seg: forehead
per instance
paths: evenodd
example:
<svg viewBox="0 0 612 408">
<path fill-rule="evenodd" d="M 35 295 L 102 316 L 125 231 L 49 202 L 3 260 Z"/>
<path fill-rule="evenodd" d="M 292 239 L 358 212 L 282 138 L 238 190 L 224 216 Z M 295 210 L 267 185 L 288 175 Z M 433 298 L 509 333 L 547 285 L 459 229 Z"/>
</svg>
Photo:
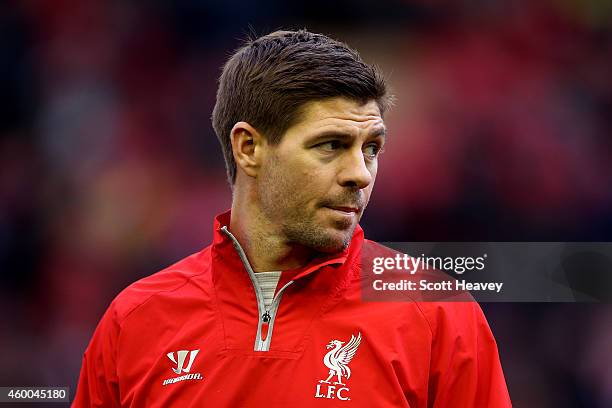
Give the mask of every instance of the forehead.
<svg viewBox="0 0 612 408">
<path fill-rule="evenodd" d="M 384 124 L 378 104 L 373 100 L 363 103 L 345 98 L 331 98 L 325 100 L 309 102 L 302 107 L 300 116 L 298 122 L 294 125 L 292 130 L 306 131 L 312 133 L 333 129 L 350 133 L 368 131 L 376 131 L 384 129 Z"/>
</svg>

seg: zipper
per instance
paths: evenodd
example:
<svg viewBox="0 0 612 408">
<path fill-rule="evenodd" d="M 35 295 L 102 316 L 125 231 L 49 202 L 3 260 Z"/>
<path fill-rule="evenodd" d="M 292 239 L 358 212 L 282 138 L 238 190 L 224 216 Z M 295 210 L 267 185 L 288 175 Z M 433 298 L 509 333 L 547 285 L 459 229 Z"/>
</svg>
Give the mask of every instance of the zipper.
<svg viewBox="0 0 612 408">
<path fill-rule="evenodd" d="M 275 295 L 269 309 L 266 309 L 264 302 L 264 297 L 254 272 L 248 260 L 244 251 L 235 237 L 224 225 L 221 229 L 232 241 L 244 266 L 247 271 L 255 290 L 259 315 L 257 332 L 254 345 L 254 351 L 269 351 L 271 342 L 275 318 L 283 293 L 294 281 L 290 281 L 283 286 Z M 265 331 L 265 339 L 263 336 Z"/>
<path fill-rule="evenodd" d="M 270 306 L 270 309 L 263 308 L 264 311 L 262 315 L 260 308 L 260 316 L 254 350 L 257 351 L 269 351 L 272 338 L 272 334 L 276 315 L 284 290 L 294 282 L 290 281 L 279 290 L 275 296 Z M 262 304 L 263 302 L 263 295 L 262 297 Z M 259 283 L 253 283 L 257 285 Z"/>
</svg>

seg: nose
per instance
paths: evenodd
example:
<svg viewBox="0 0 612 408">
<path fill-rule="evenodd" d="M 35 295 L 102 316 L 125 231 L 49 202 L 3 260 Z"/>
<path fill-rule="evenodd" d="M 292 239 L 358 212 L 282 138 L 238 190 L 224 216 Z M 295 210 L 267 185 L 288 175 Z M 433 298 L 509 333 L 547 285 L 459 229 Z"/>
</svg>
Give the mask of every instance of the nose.
<svg viewBox="0 0 612 408">
<path fill-rule="evenodd" d="M 352 149 L 348 151 L 342 162 L 342 167 L 339 174 L 339 184 L 345 187 L 356 187 L 360 189 L 366 188 L 372 182 L 373 178 L 371 171 L 368 167 L 361 149 Z"/>
</svg>

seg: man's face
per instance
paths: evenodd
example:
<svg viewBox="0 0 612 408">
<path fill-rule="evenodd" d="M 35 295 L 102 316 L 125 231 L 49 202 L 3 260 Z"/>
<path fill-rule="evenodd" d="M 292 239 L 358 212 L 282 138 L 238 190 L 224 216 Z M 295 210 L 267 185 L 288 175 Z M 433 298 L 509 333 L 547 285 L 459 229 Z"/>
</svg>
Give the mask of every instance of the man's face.
<svg viewBox="0 0 612 408">
<path fill-rule="evenodd" d="M 279 144 L 274 146 L 266 145 L 267 152 L 257 179 L 257 186 L 263 212 L 267 219 L 276 224 L 288 243 L 301 245 L 321 252 L 334 253 L 346 248 L 369 200 L 377 171 L 378 154 L 384 143 L 384 123 L 375 100 L 363 105 L 343 97 L 308 103 L 304 108 L 301 121 L 287 130 Z"/>
</svg>

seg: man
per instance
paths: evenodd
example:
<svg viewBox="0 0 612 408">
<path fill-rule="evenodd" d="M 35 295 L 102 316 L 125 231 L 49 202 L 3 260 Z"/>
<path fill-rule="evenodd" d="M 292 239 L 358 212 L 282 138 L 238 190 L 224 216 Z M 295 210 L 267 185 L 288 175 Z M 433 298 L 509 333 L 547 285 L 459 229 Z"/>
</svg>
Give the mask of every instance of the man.
<svg viewBox="0 0 612 408">
<path fill-rule="evenodd" d="M 229 59 L 222 73 L 212 120 L 224 153 L 233 194 L 232 209 L 216 218 L 212 246 L 128 287 L 112 303 L 102 319 L 86 351 L 74 406 L 172 406 L 251 407 L 310 406 L 401 407 L 506 407 L 510 404 L 493 337 L 476 302 L 363 302 L 359 285 L 368 278 L 367 257 L 390 251 L 365 239 L 358 223 L 369 200 L 376 176 L 378 156 L 386 140 L 383 114 L 390 103 L 384 80 L 375 68 L 364 63 L 355 51 L 325 36 L 301 30 L 276 32 L 248 42 Z"/>
</svg>

